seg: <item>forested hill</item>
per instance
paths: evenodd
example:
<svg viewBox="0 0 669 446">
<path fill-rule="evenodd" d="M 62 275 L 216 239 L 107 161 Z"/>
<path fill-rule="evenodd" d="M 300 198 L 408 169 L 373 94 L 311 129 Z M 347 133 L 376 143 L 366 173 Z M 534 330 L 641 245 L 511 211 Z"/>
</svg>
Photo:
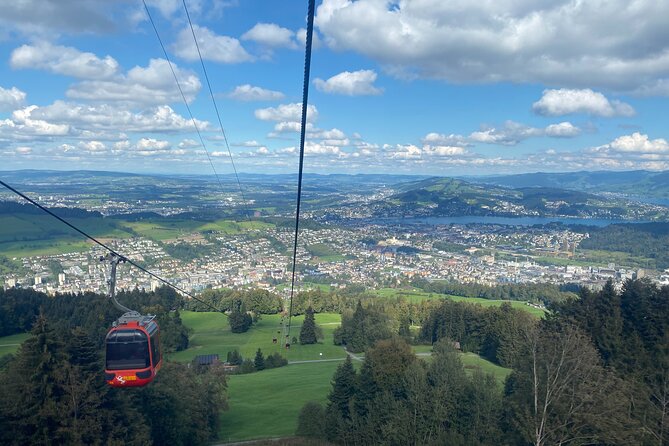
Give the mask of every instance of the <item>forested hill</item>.
<svg viewBox="0 0 669 446">
<path fill-rule="evenodd" d="M 596 192 L 613 192 L 636 196 L 663 198 L 669 198 L 669 172 L 631 171 L 618 172 L 604 171 L 593 172 L 582 171 L 578 172 L 552 173 L 531 173 L 514 175 L 476 178 L 475 182 L 480 182 L 495 185 L 511 187 L 547 187 Z"/>
<path fill-rule="evenodd" d="M 665 219 L 669 217 L 669 209 L 637 203 L 623 199 L 616 199 L 579 191 L 552 187 L 526 187 L 514 189 L 506 187 L 472 183 L 452 178 L 432 178 L 423 181 L 408 183 L 401 186 L 397 194 L 372 203 L 371 208 L 374 217 L 434 216 L 563 216 L 585 218 L 632 219 Z"/>
</svg>

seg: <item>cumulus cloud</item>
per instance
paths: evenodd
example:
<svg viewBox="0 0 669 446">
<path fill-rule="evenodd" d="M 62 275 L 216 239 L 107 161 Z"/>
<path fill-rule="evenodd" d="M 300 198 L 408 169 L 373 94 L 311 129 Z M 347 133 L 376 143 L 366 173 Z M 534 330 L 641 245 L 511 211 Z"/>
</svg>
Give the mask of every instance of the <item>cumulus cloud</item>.
<svg viewBox="0 0 669 446">
<path fill-rule="evenodd" d="M 218 35 L 212 31 L 205 27 L 194 25 L 194 30 L 199 48 L 202 55 L 203 59 L 221 63 L 231 64 L 235 63 L 248 62 L 254 59 L 243 47 L 237 39 L 231 37 Z M 173 50 L 177 56 L 187 61 L 194 61 L 199 60 L 197 49 L 189 26 L 179 32 L 177 39 L 173 46 Z"/>
<path fill-rule="evenodd" d="M 332 94 L 339 94 L 351 96 L 370 95 L 377 95 L 381 94 L 383 90 L 373 85 L 377 78 L 377 73 L 373 70 L 361 70 L 353 72 L 345 71 L 325 80 L 318 78 L 314 79 L 314 84 L 318 90 Z"/>
<path fill-rule="evenodd" d="M 107 147 L 103 142 L 99 141 L 92 140 L 90 141 L 83 141 L 79 142 L 78 147 L 83 150 L 89 152 L 102 152 L 106 151 Z"/>
<path fill-rule="evenodd" d="M 10 88 L 12 89 L 6 89 L 0 86 L 0 111 L 12 111 L 22 106 L 25 102 L 26 97 L 26 93 L 22 91 L 15 87 Z"/>
<path fill-rule="evenodd" d="M 295 33 L 289 29 L 281 27 L 273 23 L 258 23 L 242 35 L 240 39 L 253 41 L 264 46 L 275 48 L 278 47 L 282 47 L 294 49 L 297 47 L 295 40 L 294 42 Z"/>
<path fill-rule="evenodd" d="M 467 138 L 461 135 L 451 134 L 447 135 L 434 132 L 430 132 L 422 140 L 423 144 L 430 144 L 450 146 L 459 146 L 463 147 L 471 144 L 467 140 Z"/>
<path fill-rule="evenodd" d="M 56 124 L 32 116 L 32 112 L 39 107 L 32 105 L 22 109 L 16 110 L 12 113 L 11 118 L 0 121 L 0 136 L 11 139 L 16 139 L 23 140 L 35 138 L 57 136 L 67 136 L 70 132 L 70 126 L 65 124 Z"/>
<path fill-rule="evenodd" d="M 666 139 L 660 138 L 652 140 L 647 135 L 636 132 L 630 135 L 625 135 L 617 138 L 610 143 L 604 146 L 601 146 L 597 149 L 603 149 L 607 151 L 613 151 L 627 153 L 658 153 L 669 154 L 669 144 Z"/>
<path fill-rule="evenodd" d="M 272 107 L 255 110 L 255 118 L 265 121 L 301 122 L 302 107 L 302 103 L 291 103 L 289 104 L 282 104 L 277 107 Z M 317 108 L 313 104 L 308 104 L 307 109 L 307 121 L 312 122 L 316 120 L 318 116 Z"/>
<path fill-rule="evenodd" d="M 440 157 L 445 157 L 462 156 L 468 154 L 467 150 L 463 147 L 453 146 L 437 146 L 425 145 L 423 148 L 423 152 L 427 155 L 439 156 Z"/>
<path fill-rule="evenodd" d="M 602 93 L 596 92 L 590 89 L 549 89 L 544 90 L 542 98 L 533 104 L 533 112 L 547 116 L 559 116 L 576 113 L 583 113 L 598 116 L 608 117 L 617 116 L 631 116 L 635 114 L 633 107 L 626 103 L 615 100 L 611 101 L 605 97 Z"/>
<path fill-rule="evenodd" d="M 176 87 L 169 63 L 163 59 L 151 59 L 147 67 L 137 66 L 128 71 L 127 75 L 122 75 L 110 80 L 87 80 L 74 85 L 67 90 L 66 95 L 71 98 L 100 102 L 106 101 L 122 103 L 128 105 L 155 105 L 182 101 L 181 95 Z M 181 69 L 173 63 L 173 68 L 179 80 L 182 90 L 187 101 L 191 102 L 200 90 L 201 84 L 198 77 L 192 71 Z"/>
<path fill-rule="evenodd" d="M 227 95 L 229 98 L 241 101 L 270 101 L 283 99 L 285 95 L 279 91 L 275 91 L 248 84 L 236 86 L 234 90 Z"/>
<path fill-rule="evenodd" d="M 512 121 L 506 121 L 503 127 L 499 128 L 491 127 L 482 129 L 481 131 L 473 132 L 469 137 L 472 141 L 489 144 L 514 145 L 525 139 L 536 136 L 541 136 L 544 132 L 540 129 L 531 127 Z"/>
<path fill-rule="evenodd" d="M 411 144 L 384 144 L 383 149 L 386 155 L 391 159 L 418 159 L 422 157 L 422 149 L 415 145 Z"/>
<path fill-rule="evenodd" d="M 399 76 L 416 76 L 464 83 L 501 82 L 506 81 L 550 84 L 576 88 L 598 87 L 619 91 L 633 91 L 666 78 L 669 67 L 669 41 L 665 38 L 666 21 L 659 18 L 669 17 L 669 2 L 638 1 L 633 8 L 624 0 L 605 2 L 580 2 L 564 0 L 553 2 L 530 2 L 510 0 L 491 2 L 446 2 L 441 0 L 400 1 L 392 3 L 376 0 L 324 0 L 318 8 L 315 23 L 328 45 L 335 50 L 352 50 L 371 58 L 384 65 L 389 72 Z"/>
<path fill-rule="evenodd" d="M 83 52 L 73 47 L 59 46 L 44 41 L 33 45 L 24 45 L 14 50 L 10 56 L 10 66 L 15 69 L 39 69 L 48 71 L 53 73 L 85 79 L 108 79 L 117 73 L 119 66 L 117 61 L 108 55 L 101 59 L 91 52 Z"/>
<path fill-rule="evenodd" d="M 184 149 L 196 147 L 200 146 L 200 143 L 192 139 L 183 139 L 178 145 L 179 149 Z"/>
<path fill-rule="evenodd" d="M 192 121 L 176 113 L 170 106 L 164 105 L 147 109 L 136 113 L 121 107 L 109 104 L 91 105 L 86 105 L 62 101 L 57 101 L 50 105 L 42 107 L 32 106 L 23 110 L 21 116 L 30 119 L 35 119 L 54 124 L 73 128 L 75 134 L 84 131 L 117 131 L 121 129 L 128 132 L 147 132 L 164 133 L 190 131 L 194 130 Z M 206 121 L 195 120 L 199 130 L 207 130 L 211 125 Z"/>
<path fill-rule="evenodd" d="M 560 137 L 564 138 L 573 137 L 580 135 L 581 129 L 575 126 L 569 122 L 560 122 L 562 123 L 548 125 L 545 129 L 545 134 L 549 136 L 556 137 Z"/>
</svg>

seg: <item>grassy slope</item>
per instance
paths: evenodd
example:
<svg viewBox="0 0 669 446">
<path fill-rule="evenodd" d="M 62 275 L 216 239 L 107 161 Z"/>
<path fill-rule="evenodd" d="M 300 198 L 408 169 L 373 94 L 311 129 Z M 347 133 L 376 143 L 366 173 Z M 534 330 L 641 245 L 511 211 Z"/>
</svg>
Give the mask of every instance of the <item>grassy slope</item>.
<svg viewBox="0 0 669 446">
<path fill-rule="evenodd" d="M 279 351 L 290 361 L 341 358 L 345 356 L 341 348 L 332 344 L 332 334 L 334 330 L 340 323 L 340 314 L 316 314 L 316 321 L 323 330 L 325 337 L 321 344 L 309 345 L 292 345 L 290 350 L 282 349 L 280 345 L 271 343 L 279 328 L 280 315 L 263 315 L 261 320 L 245 333 L 236 334 L 231 332 L 225 314 L 210 312 L 182 312 L 182 319 L 185 325 L 193 329 L 194 333 L 191 337 L 190 348 L 184 351 L 175 353 L 169 358 L 176 361 L 191 361 L 196 355 L 207 354 L 218 354 L 221 359 L 225 360 L 228 351 L 238 349 L 244 358 L 253 358 L 257 349 L 261 348 L 265 355 Z M 299 337 L 300 328 L 303 320 L 302 316 L 292 318 L 291 327 L 291 336 Z"/>
<path fill-rule="evenodd" d="M 389 288 L 385 288 L 378 290 L 372 290 L 371 292 L 382 297 L 391 298 L 396 298 L 400 297 L 412 302 L 418 302 L 430 299 L 450 299 L 454 301 L 469 302 L 467 303 L 479 304 L 483 306 L 499 306 L 506 302 L 510 303 L 512 307 L 526 311 L 535 316 L 541 317 L 546 313 L 542 310 L 528 305 L 523 301 L 497 300 L 478 298 L 474 298 L 425 292 L 420 290 L 401 290 Z"/>
<path fill-rule="evenodd" d="M 0 357 L 1 357 L 10 353 L 15 353 L 18 349 L 21 343 L 27 339 L 31 335 L 28 333 L 23 333 L 2 337 L 0 337 Z"/>
<path fill-rule="evenodd" d="M 295 364 L 280 368 L 244 375 L 230 376 L 228 384 L 229 410 L 222 415 L 219 439 L 223 441 L 233 441 L 293 435 L 297 426 L 297 417 L 302 406 L 309 401 L 318 401 L 324 403 L 331 388 L 330 381 L 339 362 L 323 362 L 321 363 Z"/>
</svg>

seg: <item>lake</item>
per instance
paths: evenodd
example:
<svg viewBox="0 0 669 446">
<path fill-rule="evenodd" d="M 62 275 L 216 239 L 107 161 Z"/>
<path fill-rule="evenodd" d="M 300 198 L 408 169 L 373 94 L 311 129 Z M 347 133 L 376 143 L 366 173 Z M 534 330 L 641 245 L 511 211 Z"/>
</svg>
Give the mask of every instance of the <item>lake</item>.
<svg viewBox="0 0 669 446">
<path fill-rule="evenodd" d="M 455 217 L 422 217 L 400 218 L 391 218 L 373 219 L 373 222 L 381 224 L 417 224 L 438 225 L 461 224 L 459 225 L 472 224 L 493 224 L 523 226 L 542 225 L 552 223 L 586 225 L 602 227 L 618 223 L 644 223 L 644 221 L 602 219 L 591 219 L 559 217 L 510 217 L 488 216 L 459 216 Z"/>
</svg>

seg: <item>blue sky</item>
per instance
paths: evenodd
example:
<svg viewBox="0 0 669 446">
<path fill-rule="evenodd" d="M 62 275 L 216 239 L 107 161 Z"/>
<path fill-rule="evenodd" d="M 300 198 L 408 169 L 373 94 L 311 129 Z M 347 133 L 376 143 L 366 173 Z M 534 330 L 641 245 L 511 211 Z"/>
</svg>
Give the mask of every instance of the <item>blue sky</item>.
<svg viewBox="0 0 669 446">
<path fill-rule="evenodd" d="M 321 0 L 317 4 L 305 170 L 323 173 L 384 173 L 468 175 L 543 171 L 669 169 L 669 58 L 669 1 L 452 1 Z M 0 169 L 88 169 L 139 172 L 212 174 L 212 170 L 140 0 L 27 0 L 3 5 L 0 22 Z M 296 171 L 307 1 L 247 0 L 232 1 L 186 0 L 237 169 L 242 172 L 287 173 Z M 146 0 L 218 173 L 232 171 L 181 0 Z"/>
</svg>

